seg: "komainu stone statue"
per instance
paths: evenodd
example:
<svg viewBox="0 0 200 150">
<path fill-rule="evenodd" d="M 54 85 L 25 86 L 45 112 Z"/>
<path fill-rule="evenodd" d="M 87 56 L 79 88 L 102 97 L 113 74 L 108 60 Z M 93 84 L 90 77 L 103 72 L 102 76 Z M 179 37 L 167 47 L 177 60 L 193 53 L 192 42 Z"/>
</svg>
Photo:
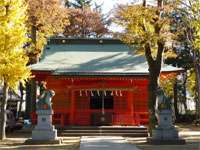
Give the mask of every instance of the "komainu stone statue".
<svg viewBox="0 0 200 150">
<path fill-rule="evenodd" d="M 178 130 L 176 130 L 173 124 L 172 117 L 172 113 L 171 100 L 165 94 L 163 89 L 159 88 L 158 87 L 157 93 L 156 104 L 155 108 L 156 116 L 158 121 L 158 125 L 152 132 L 152 137 L 147 138 L 147 141 L 152 144 L 184 144 L 185 142 L 185 140 L 179 138 L 178 134 Z"/>
<path fill-rule="evenodd" d="M 158 117 L 160 112 L 164 110 L 172 111 L 171 101 L 169 97 L 166 96 L 163 89 L 159 87 L 157 90 L 156 104 L 155 109 L 157 119 L 160 117 Z"/>
<path fill-rule="evenodd" d="M 57 136 L 57 131 L 52 123 L 52 117 L 53 113 L 52 104 L 51 102 L 52 98 L 55 94 L 56 93 L 52 90 L 48 90 L 45 85 L 42 85 L 41 90 L 41 94 L 38 98 L 38 99 L 36 103 L 37 124 L 32 132 L 32 141 L 35 141 L 40 143 L 44 142 L 45 143 L 46 141 L 56 143 L 60 143 L 61 139 L 60 140 Z"/>
<path fill-rule="evenodd" d="M 39 97 L 37 102 L 36 103 L 36 110 L 52 110 L 52 104 L 51 102 L 52 98 L 55 94 L 56 93 L 52 90 L 44 90 L 43 92 Z"/>
</svg>

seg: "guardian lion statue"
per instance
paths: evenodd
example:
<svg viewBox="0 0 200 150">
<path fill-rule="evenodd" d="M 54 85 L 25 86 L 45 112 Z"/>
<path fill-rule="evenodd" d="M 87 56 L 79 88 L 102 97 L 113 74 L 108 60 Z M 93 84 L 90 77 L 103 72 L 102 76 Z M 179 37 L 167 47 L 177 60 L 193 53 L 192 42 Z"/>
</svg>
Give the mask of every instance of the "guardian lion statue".
<svg viewBox="0 0 200 150">
<path fill-rule="evenodd" d="M 42 94 L 40 95 L 36 104 L 36 110 L 52 110 L 52 102 L 51 104 L 52 98 L 55 94 L 56 93 L 52 90 L 46 90 L 48 89 L 44 90 Z"/>
</svg>

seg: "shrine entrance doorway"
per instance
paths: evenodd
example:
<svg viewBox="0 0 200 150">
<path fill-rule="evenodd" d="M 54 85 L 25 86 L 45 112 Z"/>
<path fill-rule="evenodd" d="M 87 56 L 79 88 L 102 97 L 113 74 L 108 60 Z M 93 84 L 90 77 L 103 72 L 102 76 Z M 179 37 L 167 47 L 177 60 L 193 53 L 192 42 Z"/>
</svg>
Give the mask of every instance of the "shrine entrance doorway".
<svg viewBox="0 0 200 150">
<path fill-rule="evenodd" d="M 92 111 L 91 116 L 91 125 L 98 126 L 108 125 L 112 125 L 113 121 L 113 117 L 114 101 L 113 93 L 110 91 L 92 91 L 93 94 L 90 97 L 90 110 Z"/>
</svg>

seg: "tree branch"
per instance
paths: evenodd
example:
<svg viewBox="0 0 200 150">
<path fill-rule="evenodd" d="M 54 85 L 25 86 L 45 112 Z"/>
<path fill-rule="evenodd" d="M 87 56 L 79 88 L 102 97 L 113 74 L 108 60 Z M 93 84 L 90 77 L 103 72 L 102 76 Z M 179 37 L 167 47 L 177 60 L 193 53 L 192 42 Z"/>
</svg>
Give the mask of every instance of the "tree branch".
<svg viewBox="0 0 200 150">
<path fill-rule="evenodd" d="M 146 0 L 143 0 L 143 6 L 146 7 Z"/>
<path fill-rule="evenodd" d="M 147 61 L 149 65 L 152 65 L 154 62 L 153 57 L 152 59 L 151 48 L 150 43 L 146 43 L 144 49 L 145 47 L 145 54 Z"/>
<path fill-rule="evenodd" d="M 164 45 L 165 45 L 163 41 L 162 40 L 158 40 L 157 45 L 158 45 L 158 49 L 156 59 L 157 68 L 156 68 L 158 75 L 160 72 L 160 71 L 162 63 L 162 56 L 164 49 Z"/>
</svg>

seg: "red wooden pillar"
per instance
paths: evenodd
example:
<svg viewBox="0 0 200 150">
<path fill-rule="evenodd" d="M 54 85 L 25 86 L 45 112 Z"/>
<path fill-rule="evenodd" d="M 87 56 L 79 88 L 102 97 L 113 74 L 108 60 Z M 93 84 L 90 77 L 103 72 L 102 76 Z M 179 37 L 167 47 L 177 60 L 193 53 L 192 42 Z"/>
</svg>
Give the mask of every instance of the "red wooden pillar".
<svg viewBox="0 0 200 150">
<path fill-rule="evenodd" d="M 64 114 L 61 114 L 61 121 L 60 124 L 61 122 L 61 127 L 64 128 Z"/>
<path fill-rule="evenodd" d="M 70 91 L 71 94 L 70 95 L 71 102 L 70 113 L 70 125 L 74 125 L 74 119 L 75 105 L 75 91 L 71 90 Z"/>
<path fill-rule="evenodd" d="M 133 124 L 134 123 L 133 118 L 133 92 L 132 91 L 128 91 L 127 94 L 127 108 L 128 106 L 127 111 L 129 112 L 127 112 L 130 117 L 129 118 L 128 122 L 129 124 Z"/>
<path fill-rule="evenodd" d="M 134 117 L 134 95 L 133 91 L 128 92 L 131 94 L 129 94 L 130 98 L 130 110 L 132 121 L 131 119 L 131 124 L 134 125 L 135 124 Z"/>
</svg>

